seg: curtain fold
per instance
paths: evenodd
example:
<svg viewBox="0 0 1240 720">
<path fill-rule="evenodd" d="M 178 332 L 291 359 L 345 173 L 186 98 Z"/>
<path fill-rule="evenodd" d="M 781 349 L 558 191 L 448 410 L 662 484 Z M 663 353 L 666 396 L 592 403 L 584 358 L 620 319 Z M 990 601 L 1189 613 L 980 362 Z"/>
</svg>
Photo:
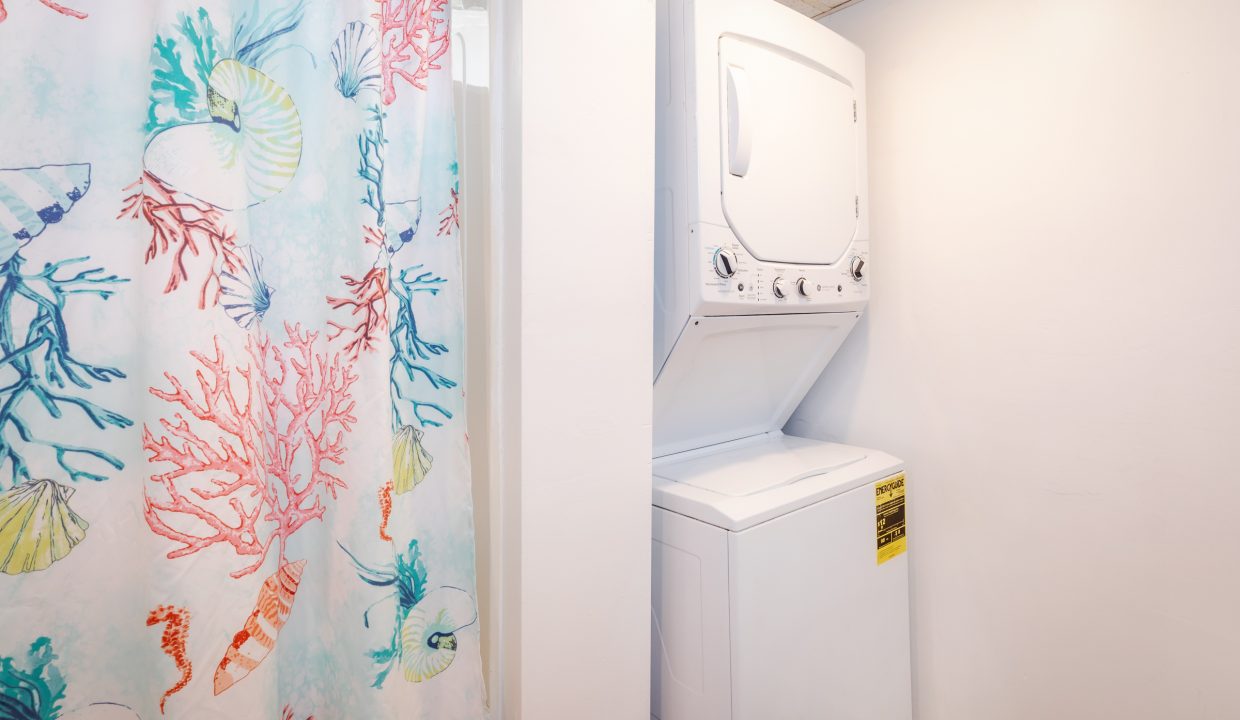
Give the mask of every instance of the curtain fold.
<svg viewBox="0 0 1240 720">
<path fill-rule="evenodd" d="M 463 380 L 463 313 L 448 0 L 168 0 L 163 2 L 0 0 L 0 602 L 0 719 L 467 719 L 484 717 Z"/>
</svg>

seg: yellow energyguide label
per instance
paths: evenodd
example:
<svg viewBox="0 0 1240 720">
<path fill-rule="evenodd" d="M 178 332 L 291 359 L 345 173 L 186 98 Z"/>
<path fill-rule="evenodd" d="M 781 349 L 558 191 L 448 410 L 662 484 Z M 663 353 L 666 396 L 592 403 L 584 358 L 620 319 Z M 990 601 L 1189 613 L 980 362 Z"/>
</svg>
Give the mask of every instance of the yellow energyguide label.
<svg viewBox="0 0 1240 720">
<path fill-rule="evenodd" d="M 891 478 L 875 484 L 876 504 L 877 564 L 881 565 L 887 561 L 902 554 L 907 551 L 906 520 L 905 476 L 901 473 Z"/>
</svg>

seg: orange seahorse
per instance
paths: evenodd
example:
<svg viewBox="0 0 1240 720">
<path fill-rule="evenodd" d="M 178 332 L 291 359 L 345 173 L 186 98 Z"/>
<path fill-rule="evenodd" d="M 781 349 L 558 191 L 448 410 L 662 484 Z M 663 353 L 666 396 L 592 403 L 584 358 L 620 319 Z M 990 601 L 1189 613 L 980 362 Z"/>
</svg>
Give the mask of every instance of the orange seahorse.
<svg viewBox="0 0 1240 720">
<path fill-rule="evenodd" d="M 381 523 L 379 529 L 379 538 L 384 541 L 393 541 L 387 530 L 392 510 L 392 501 L 393 484 L 390 480 L 380 489 L 379 496 L 379 505 L 381 512 Z"/>
<path fill-rule="evenodd" d="M 192 664 L 187 657 L 186 648 L 189 633 L 190 613 L 187 608 L 180 608 L 169 605 L 161 605 L 150 612 L 146 622 L 147 626 L 165 625 L 161 641 L 161 648 L 174 662 L 176 667 L 181 673 L 181 679 L 163 694 L 160 701 L 160 712 L 164 714 L 166 701 L 171 695 L 185 688 L 192 678 Z"/>
</svg>

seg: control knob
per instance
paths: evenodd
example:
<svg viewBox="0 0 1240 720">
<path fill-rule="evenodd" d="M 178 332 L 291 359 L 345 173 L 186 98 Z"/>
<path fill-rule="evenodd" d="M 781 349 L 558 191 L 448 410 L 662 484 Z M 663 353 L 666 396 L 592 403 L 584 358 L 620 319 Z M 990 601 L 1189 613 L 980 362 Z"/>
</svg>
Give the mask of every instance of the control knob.
<svg viewBox="0 0 1240 720">
<path fill-rule="evenodd" d="M 800 295 L 806 298 L 812 298 L 816 288 L 806 277 L 800 277 L 797 282 L 797 289 Z"/>
<path fill-rule="evenodd" d="M 713 260 L 713 267 L 718 276 L 722 278 L 729 278 L 736 274 L 736 258 L 732 253 L 724 249 L 720 248 L 714 253 Z"/>
<path fill-rule="evenodd" d="M 850 275 L 854 280 L 859 281 L 863 279 L 863 269 L 865 265 L 865 260 L 860 257 L 853 257 L 850 266 Z"/>
<path fill-rule="evenodd" d="M 786 291 L 784 287 L 783 277 L 776 277 L 772 283 L 772 294 L 777 298 L 782 299 L 786 297 Z"/>
</svg>

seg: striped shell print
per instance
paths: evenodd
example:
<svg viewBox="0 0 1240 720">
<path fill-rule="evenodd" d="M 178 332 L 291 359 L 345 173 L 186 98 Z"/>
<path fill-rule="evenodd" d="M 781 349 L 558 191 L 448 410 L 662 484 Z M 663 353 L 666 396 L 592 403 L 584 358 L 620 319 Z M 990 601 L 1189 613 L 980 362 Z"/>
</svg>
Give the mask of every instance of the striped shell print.
<svg viewBox="0 0 1240 720">
<path fill-rule="evenodd" d="M 178 191 L 224 210 L 238 210 L 269 200 L 287 187 L 292 180 L 300 162 L 303 138 L 300 116 L 289 94 L 268 76 L 235 60 L 222 60 L 213 67 L 208 84 L 208 103 L 212 121 L 170 127 L 154 136 L 148 144 L 144 157 L 146 170 Z"/>
<path fill-rule="evenodd" d="M 44 232 L 48 225 L 58 223 L 87 192 L 91 181 L 91 165 L 85 163 L 65 165 L 46 165 L 38 167 L 11 169 L 0 169 L 0 262 L 8 260 L 23 246 Z"/>
<path fill-rule="evenodd" d="M 288 619 L 306 562 L 303 560 L 283 565 L 263 582 L 255 608 L 241 630 L 234 637 L 214 675 L 214 694 L 219 695 L 250 674 L 271 652 L 275 645 L 278 634 Z"/>
</svg>

